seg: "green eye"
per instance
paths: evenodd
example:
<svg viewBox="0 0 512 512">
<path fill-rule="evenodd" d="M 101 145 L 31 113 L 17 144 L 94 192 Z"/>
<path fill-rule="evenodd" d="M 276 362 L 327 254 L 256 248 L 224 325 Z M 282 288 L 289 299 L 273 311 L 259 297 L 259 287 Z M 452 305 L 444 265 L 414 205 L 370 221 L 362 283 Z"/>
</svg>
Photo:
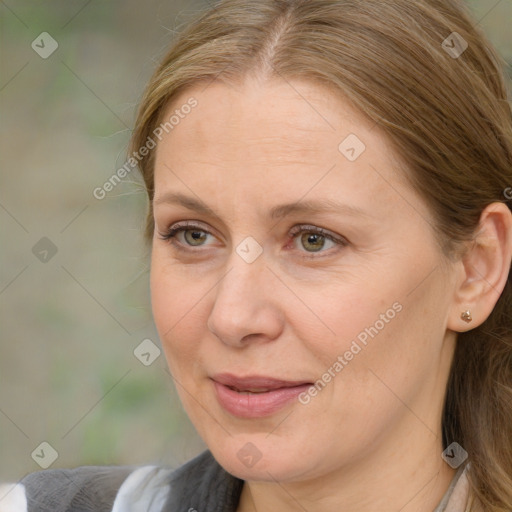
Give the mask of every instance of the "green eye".
<svg viewBox="0 0 512 512">
<path fill-rule="evenodd" d="M 296 225 L 289 231 L 292 238 L 295 249 L 302 253 L 304 257 L 312 257 L 316 253 L 323 255 L 325 253 L 332 253 L 328 250 L 337 247 L 345 247 L 349 242 L 343 237 L 319 227 L 311 225 Z"/>
<path fill-rule="evenodd" d="M 316 252 L 321 250 L 324 246 L 326 241 L 326 237 L 322 235 L 317 233 L 313 233 L 309 232 L 310 233 L 303 233 L 301 237 L 301 243 L 304 248 L 310 252 Z"/>
<path fill-rule="evenodd" d="M 198 226 L 188 225 L 176 225 L 168 230 L 165 234 L 161 234 L 161 239 L 175 244 L 174 239 L 176 239 L 178 244 L 187 247 L 200 247 L 206 245 L 207 238 L 212 234 Z"/>
<path fill-rule="evenodd" d="M 194 246 L 199 246 L 203 244 L 209 234 L 205 232 L 200 230 L 187 229 L 189 230 L 183 230 L 183 235 L 185 240 L 189 245 Z"/>
<path fill-rule="evenodd" d="M 324 253 L 331 254 L 328 250 L 337 246 L 342 247 L 347 246 L 348 242 L 345 238 L 318 227 L 310 225 L 300 225 L 294 227 L 289 233 L 292 238 L 295 249 L 302 253 L 303 257 L 312 257 L 316 253 Z M 166 233 L 160 235 L 161 239 L 168 241 L 180 249 L 185 251 L 189 248 L 207 247 L 212 244 L 208 243 L 208 236 L 215 237 L 210 232 L 197 225 L 185 224 L 177 224 L 169 229 Z"/>
</svg>

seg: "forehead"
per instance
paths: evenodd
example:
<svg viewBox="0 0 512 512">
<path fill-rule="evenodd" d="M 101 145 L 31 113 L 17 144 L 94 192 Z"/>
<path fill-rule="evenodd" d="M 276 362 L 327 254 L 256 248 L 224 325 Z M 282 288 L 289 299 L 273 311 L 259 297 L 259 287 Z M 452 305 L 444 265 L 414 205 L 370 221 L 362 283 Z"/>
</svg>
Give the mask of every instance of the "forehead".
<svg viewBox="0 0 512 512">
<path fill-rule="evenodd" d="M 187 126 L 186 131 L 177 126 L 172 129 L 176 144 L 192 141 L 197 150 L 212 149 L 210 142 L 221 144 L 226 151 L 231 150 L 242 141 L 251 145 L 257 145 L 267 153 L 273 150 L 278 157 L 280 151 L 304 153 L 338 149 L 336 140 L 348 126 L 359 131 L 361 135 L 375 127 L 373 123 L 354 108 L 338 93 L 331 88 L 307 81 L 287 82 L 283 80 L 260 81 L 256 79 L 247 78 L 243 83 L 229 84 L 219 81 L 206 86 L 200 85 L 181 93 L 167 108 L 163 118 L 168 119 L 192 97 L 199 103 L 189 117 L 182 120 L 181 124 Z"/>
<path fill-rule="evenodd" d="M 379 203 L 392 203 L 398 208 L 411 208 L 403 198 L 404 194 L 415 195 L 396 166 L 401 161 L 392 150 L 389 139 L 367 118 L 338 93 L 316 83 L 301 81 L 288 82 L 277 80 L 264 83 L 248 79 L 244 84 L 229 85 L 219 81 L 206 86 L 202 85 L 183 91 L 167 108 L 163 116 L 164 121 L 173 116 L 179 116 L 179 123 L 164 135 L 156 149 L 155 174 L 155 200 L 170 189 L 192 193 L 216 207 L 235 208 L 234 201 L 251 200 L 262 209 L 284 201 L 299 201 L 306 193 L 309 199 L 343 199 L 357 207 L 372 201 L 375 208 Z M 191 110 L 182 108 L 192 99 L 198 104 Z"/>
</svg>

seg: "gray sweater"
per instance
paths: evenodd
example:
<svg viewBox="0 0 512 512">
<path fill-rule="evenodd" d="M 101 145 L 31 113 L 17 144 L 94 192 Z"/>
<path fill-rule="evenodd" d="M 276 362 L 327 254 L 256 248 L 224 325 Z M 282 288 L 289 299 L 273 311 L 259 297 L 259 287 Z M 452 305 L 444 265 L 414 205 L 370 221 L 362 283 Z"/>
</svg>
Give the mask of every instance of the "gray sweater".
<svg viewBox="0 0 512 512">
<path fill-rule="evenodd" d="M 13 487 L 0 486 L 0 512 L 236 512 L 243 485 L 243 481 L 227 473 L 215 460 L 210 452 L 206 451 L 178 469 L 155 466 L 129 467 L 124 466 L 106 467 L 87 466 L 74 469 L 45 470 L 29 474 Z M 443 499 L 434 512 L 464 512 L 468 511 L 466 467 L 460 467 Z"/>
</svg>

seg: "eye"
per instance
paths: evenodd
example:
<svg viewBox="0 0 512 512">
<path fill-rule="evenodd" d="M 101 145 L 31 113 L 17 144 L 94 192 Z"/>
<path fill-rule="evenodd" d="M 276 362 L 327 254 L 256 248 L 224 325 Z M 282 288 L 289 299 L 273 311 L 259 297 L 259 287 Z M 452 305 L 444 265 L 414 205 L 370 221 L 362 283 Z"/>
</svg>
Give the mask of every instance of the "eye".
<svg viewBox="0 0 512 512">
<path fill-rule="evenodd" d="M 208 231 L 197 225 L 191 224 L 177 224 L 169 228 L 167 232 L 163 234 L 159 234 L 161 239 L 169 242 L 175 245 L 179 244 L 184 246 L 195 247 L 203 246 L 209 235 L 213 235 Z"/>
<path fill-rule="evenodd" d="M 291 229 L 289 233 L 293 240 L 295 247 L 299 243 L 304 250 L 298 249 L 308 257 L 313 258 L 315 253 L 328 253 L 332 252 L 327 250 L 337 246 L 343 247 L 348 245 L 347 239 L 319 227 L 308 225 L 298 225 Z M 165 234 L 159 233 L 160 238 L 184 250 L 191 248 L 212 245 L 206 243 L 209 236 L 214 236 L 213 234 L 199 225 L 190 223 L 179 223 L 170 227 Z"/>
<path fill-rule="evenodd" d="M 290 232 L 290 234 L 293 238 L 296 245 L 297 242 L 309 253 L 328 252 L 323 249 L 329 249 L 337 246 L 344 246 L 348 245 L 347 240 L 341 237 L 329 232 L 322 228 L 306 225 L 300 225 L 294 227 Z"/>
</svg>

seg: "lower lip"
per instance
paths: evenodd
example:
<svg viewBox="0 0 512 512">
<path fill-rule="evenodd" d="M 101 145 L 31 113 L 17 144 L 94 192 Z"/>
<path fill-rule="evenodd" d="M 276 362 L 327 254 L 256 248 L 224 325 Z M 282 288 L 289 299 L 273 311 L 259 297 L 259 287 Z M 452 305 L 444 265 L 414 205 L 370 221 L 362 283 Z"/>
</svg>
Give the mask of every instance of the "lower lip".
<svg viewBox="0 0 512 512">
<path fill-rule="evenodd" d="M 307 384 L 291 387 L 277 389 L 262 393 L 246 394 L 239 393 L 229 387 L 214 381 L 214 385 L 219 403 L 228 413 L 241 418 L 255 418 L 268 416 L 280 410 L 290 403 L 296 400 L 301 393 L 308 390 L 312 384 Z"/>
</svg>

